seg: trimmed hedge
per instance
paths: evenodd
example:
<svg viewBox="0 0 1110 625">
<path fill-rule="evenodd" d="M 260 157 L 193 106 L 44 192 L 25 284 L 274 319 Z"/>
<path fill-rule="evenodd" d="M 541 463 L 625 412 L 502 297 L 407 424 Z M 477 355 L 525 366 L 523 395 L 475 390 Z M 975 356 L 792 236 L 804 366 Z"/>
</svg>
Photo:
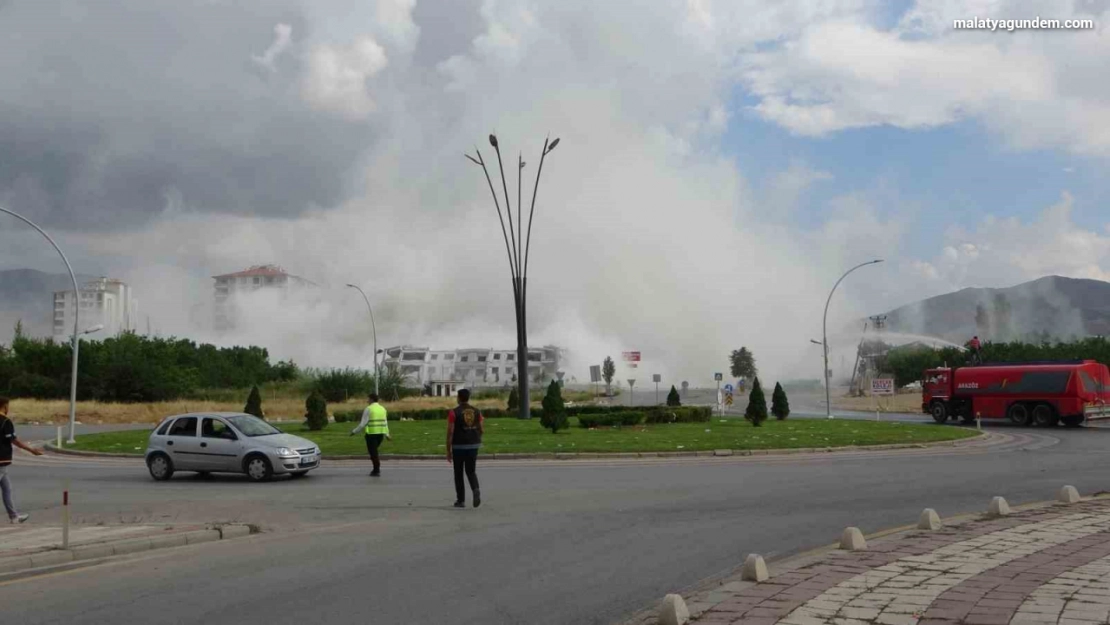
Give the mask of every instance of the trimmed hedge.
<svg viewBox="0 0 1110 625">
<path fill-rule="evenodd" d="M 638 425 L 644 422 L 646 414 L 641 411 L 624 411 L 622 412 L 610 412 L 602 414 L 582 415 L 578 416 L 580 427 L 587 428 L 623 426 L 633 426 Z"/>
<path fill-rule="evenodd" d="M 580 406 L 566 407 L 567 417 L 578 417 L 581 423 L 584 417 L 593 422 L 590 417 L 602 417 L 633 412 L 640 415 L 641 419 L 635 423 L 684 423 L 709 422 L 712 418 L 712 408 L 699 406 L 673 407 L 658 406 L 645 409 L 632 410 L 623 406 L 607 406 L 586 405 Z M 388 420 L 446 420 L 447 409 L 427 409 L 425 410 L 395 411 L 388 413 Z M 333 415 L 337 423 L 347 422 L 359 423 L 363 409 L 356 410 L 336 411 Z M 484 418 L 517 418 L 517 412 L 499 408 L 481 409 Z M 542 418 L 543 412 L 542 408 L 537 407 L 532 409 L 531 413 L 534 418 Z M 620 421 L 627 418 L 622 416 L 614 421 Z"/>
</svg>

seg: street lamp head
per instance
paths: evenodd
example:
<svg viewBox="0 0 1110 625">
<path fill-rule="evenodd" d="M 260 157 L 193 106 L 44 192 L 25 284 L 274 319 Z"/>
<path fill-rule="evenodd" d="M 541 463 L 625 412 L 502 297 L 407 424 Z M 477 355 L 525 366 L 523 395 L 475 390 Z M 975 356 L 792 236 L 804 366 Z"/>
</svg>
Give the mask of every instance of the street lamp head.
<svg viewBox="0 0 1110 625">
<path fill-rule="evenodd" d="M 824 344 L 820 341 L 810 339 L 810 342 L 816 345 L 822 345 Z"/>
<path fill-rule="evenodd" d="M 495 148 L 499 147 L 498 146 L 498 142 L 497 138 L 494 134 L 490 134 L 489 137 L 489 141 L 491 146 Z"/>
<path fill-rule="evenodd" d="M 555 148 L 558 144 L 560 140 L 561 139 L 557 138 L 551 142 L 548 146 L 547 150 L 545 151 L 548 153 L 554 150 Z"/>
<path fill-rule="evenodd" d="M 99 324 L 86 329 L 80 334 L 89 334 L 97 332 L 104 328 L 103 324 Z"/>
<path fill-rule="evenodd" d="M 358 288 L 354 285 L 349 283 L 345 285 L 350 288 Z"/>
<path fill-rule="evenodd" d="M 880 263 L 885 261 L 882 259 L 876 259 L 872 261 L 871 260 L 871 264 L 875 264 Z"/>
</svg>

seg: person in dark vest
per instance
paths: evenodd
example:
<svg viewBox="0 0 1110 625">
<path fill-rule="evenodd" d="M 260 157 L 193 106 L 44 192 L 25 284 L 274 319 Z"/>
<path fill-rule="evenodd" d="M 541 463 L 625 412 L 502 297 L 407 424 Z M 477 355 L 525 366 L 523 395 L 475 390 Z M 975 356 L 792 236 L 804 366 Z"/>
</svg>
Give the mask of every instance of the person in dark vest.
<svg viewBox="0 0 1110 625">
<path fill-rule="evenodd" d="M 484 430 L 484 418 L 479 410 L 469 404 L 470 394 L 469 389 L 460 389 L 457 394 L 459 406 L 449 411 L 446 444 L 448 462 L 453 464 L 456 495 L 455 508 L 465 508 L 465 487 L 463 479 L 464 471 L 472 491 L 474 508 L 480 507 L 481 501 L 479 484 L 476 474 L 476 462 Z"/>
<path fill-rule="evenodd" d="M 7 472 L 12 463 L 13 455 L 13 446 L 21 448 L 36 456 L 42 456 L 43 452 L 24 443 L 16 437 L 14 424 L 8 416 L 10 399 L 0 396 L 0 492 L 2 496 L 3 503 L 11 523 L 18 524 L 26 522 L 30 516 L 18 512 L 13 501 L 11 484 Z"/>
</svg>

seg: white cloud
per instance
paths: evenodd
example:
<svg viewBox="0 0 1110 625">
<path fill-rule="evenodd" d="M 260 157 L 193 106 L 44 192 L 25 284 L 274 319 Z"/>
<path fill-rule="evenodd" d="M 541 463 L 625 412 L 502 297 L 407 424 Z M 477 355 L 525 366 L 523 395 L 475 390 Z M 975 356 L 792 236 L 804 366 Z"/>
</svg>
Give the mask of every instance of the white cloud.
<svg viewBox="0 0 1110 625">
<path fill-rule="evenodd" d="M 910 129 L 935 127 L 967 119 L 977 119 L 1017 148 L 1059 147 L 1083 154 L 1110 155 L 1110 88 L 1089 78 L 1110 72 L 1110 41 L 1098 31 L 1029 31 L 998 33 L 952 29 L 953 19 L 988 16 L 992 18 L 1077 17 L 1077 11 L 1063 3 L 1030 1 L 920 0 L 893 30 L 879 30 L 865 14 L 813 21 L 771 50 L 740 54 L 740 65 L 744 84 L 759 101 L 753 108 L 759 115 L 798 134 L 815 136 L 850 129 L 884 124 Z M 1100 22 L 1110 15 L 1102 5 Z"/>
<path fill-rule="evenodd" d="M 280 23 L 274 26 L 275 39 L 267 49 L 266 49 L 262 55 L 252 55 L 252 60 L 258 64 L 272 72 L 276 70 L 275 63 L 278 57 L 290 46 L 292 32 L 292 28 L 289 24 Z"/>
<path fill-rule="evenodd" d="M 312 50 L 302 92 L 307 102 L 317 109 L 337 114 L 350 119 L 364 119 L 376 110 L 375 102 L 368 91 L 368 81 L 386 67 L 388 62 L 385 50 L 373 39 L 364 35 L 347 48 L 320 43 Z"/>
</svg>

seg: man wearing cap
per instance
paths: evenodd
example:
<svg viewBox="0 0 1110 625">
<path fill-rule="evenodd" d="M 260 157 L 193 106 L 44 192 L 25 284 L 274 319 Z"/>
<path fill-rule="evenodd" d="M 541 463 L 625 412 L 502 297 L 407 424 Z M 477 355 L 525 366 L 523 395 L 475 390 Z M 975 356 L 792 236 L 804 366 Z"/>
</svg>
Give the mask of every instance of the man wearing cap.
<svg viewBox="0 0 1110 625">
<path fill-rule="evenodd" d="M 380 465 L 379 448 L 384 440 L 392 440 L 389 431 L 386 409 L 379 402 L 379 395 L 371 393 L 369 397 L 369 404 L 364 411 L 360 423 L 349 434 L 353 436 L 360 431 L 364 432 L 367 449 L 373 464 L 373 469 L 369 476 L 376 477 L 380 476 Z"/>
<path fill-rule="evenodd" d="M 456 496 L 455 508 L 465 508 L 465 486 L 463 480 L 464 472 L 470 485 L 473 496 L 473 505 L 476 509 L 481 503 L 479 484 L 476 474 L 476 461 L 484 429 L 483 423 L 484 419 L 480 411 L 469 404 L 470 394 L 469 389 L 460 389 L 457 393 L 459 406 L 449 411 L 446 443 L 448 463 L 453 463 Z"/>
</svg>

